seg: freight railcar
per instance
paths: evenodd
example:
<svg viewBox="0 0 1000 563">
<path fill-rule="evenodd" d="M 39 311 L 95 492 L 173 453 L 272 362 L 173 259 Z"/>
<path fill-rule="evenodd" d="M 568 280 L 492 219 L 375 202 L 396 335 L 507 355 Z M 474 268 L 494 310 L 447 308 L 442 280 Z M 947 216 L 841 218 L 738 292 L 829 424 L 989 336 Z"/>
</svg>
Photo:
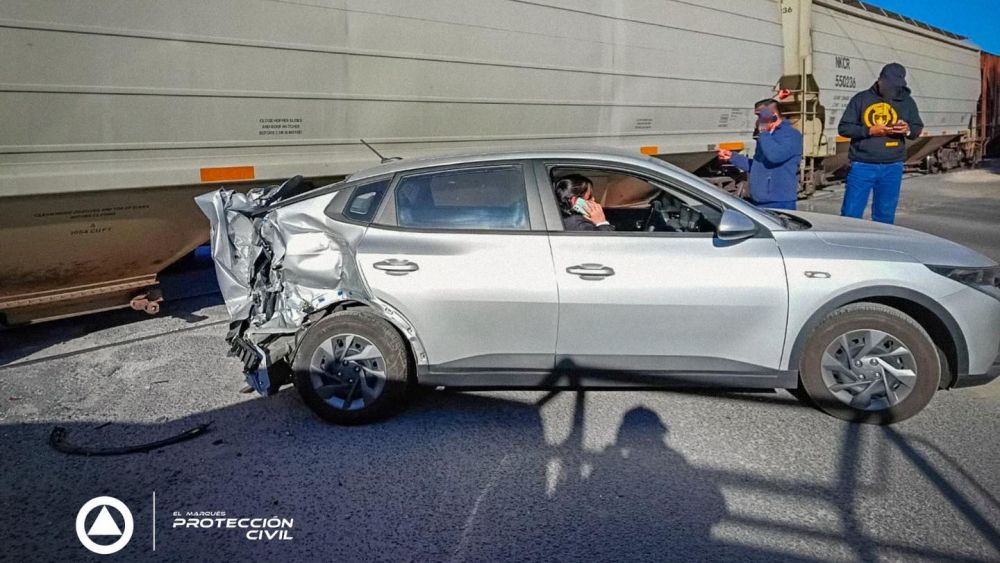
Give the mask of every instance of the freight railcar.
<svg viewBox="0 0 1000 563">
<path fill-rule="evenodd" d="M 357 141 L 363 137 L 386 153 L 404 157 L 521 145 L 605 145 L 657 155 L 732 190 L 736 184 L 713 159 L 716 146 L 753 150 L 751 102 L 786 89 L 785 109 L 805 135 L 804 189 L 807 193 L 842 173 L 845 145 L 837 140 L 836 123 L 849 96 L 872 83 L 881 65 L 896 60 L 910 68 L 910 82 L 927 123 L 926 136 L 911 146 L 911 164 L 940 169 L 968 160 L 974 153 L 974 121 L 981 89 L 979 49 L 958 36 L 854 1 L 816 0 L 425 0 L 7 0 L 0 5 L 0 238 L 0 321 L 16 323 L 123 306 L 156 310 L 151 291 L 161 270 L 207 240 L 207 225 L 191 198 L 222 183 L 240 189 L 301 174 L 317 186 L 374 163 L 373 155 Z"/>
</svg>

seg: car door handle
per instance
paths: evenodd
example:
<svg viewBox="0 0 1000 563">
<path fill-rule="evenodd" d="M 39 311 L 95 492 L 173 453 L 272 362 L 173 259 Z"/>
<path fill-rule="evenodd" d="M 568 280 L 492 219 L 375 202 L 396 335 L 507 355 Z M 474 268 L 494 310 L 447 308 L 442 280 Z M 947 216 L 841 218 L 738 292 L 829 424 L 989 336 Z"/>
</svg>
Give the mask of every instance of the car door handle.
<svg viewBox="0 0 1000 563">
<path fill-rule="evenodd" d="M 566 268 L 567 273 L 580 276 L 586 280 L 596 280 L 611 276 L 616 273 L 612 268 L 598 264 L 587 263 Z"/>
<path fill-rule="evenodd" d="M 416 271 L 420 268 L 417 264 L 404 259 L 391 258 L 386 260 L 380 261 L 373 264 L 374 268 L 385 271 L 388 275 L 405 275 L 410 272 Z"/>
</svg>

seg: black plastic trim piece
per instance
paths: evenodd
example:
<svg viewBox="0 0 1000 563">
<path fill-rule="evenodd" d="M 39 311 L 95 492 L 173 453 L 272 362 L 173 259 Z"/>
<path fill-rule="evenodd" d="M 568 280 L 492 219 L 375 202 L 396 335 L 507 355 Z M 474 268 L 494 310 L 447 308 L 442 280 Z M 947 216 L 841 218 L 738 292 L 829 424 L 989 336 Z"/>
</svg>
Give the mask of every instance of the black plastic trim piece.
<svg viewBox="0 0 1000 563">
<path fill-rule="evenodd" d="M 758 389 L 796 388 L 798 380 L 798 371 L 776 371 L 768 373 L 673 371 L 619 371 L 597 370 L 459 370 L 440 372 L 430 366 L 418 371 L 418 381 L 421 385 L 463 388 L 574 388 L 578 387 L 599 388 L 711 387 Z"/>
<path fill-rule="evenodd" d="M 210 422 L 195 427 L 173 436 L 163 439 L 142 444 L 114 447 L 93 447 L 81 446 L 70 443 L 67 438 L 68 431 L 63 427 L 56 426 L 52 429 L 49 439 L 49 443 L 52 448 L 64 454 L 90 456 L 109 456 L 148 452 L 170 445 L 193 439 L 204 434 L 209 430 L 212 423 Z"/>
<path fill-rule="evenodd" d="M 442 373 L 453 372 L 478 371 L 497 371 L 538 370 L 551 371 L 554 365 L 552 353 L 537 353 L 535 354 L 487 354 L 468 357 L 435 365 L 433 371 Z"/>
<path fill-rule="evenodd" d="M 469 388 L 521 387 L 526 388 L 569 387 L 649 387 L 674 386 L 764 388 L 796 388 L 799 372 L 774 370 L 761 366 L 719 358 L 684 356 L 667 357 L 653 356 L 639 356 L 624 358 L 605 356 L 580 356 L 537 354 L 510 355 L 495 354 L 464 359 L 439 365 L 421 366 L 418 370 L 418 381 L 422 384 Z"/>
</svg>

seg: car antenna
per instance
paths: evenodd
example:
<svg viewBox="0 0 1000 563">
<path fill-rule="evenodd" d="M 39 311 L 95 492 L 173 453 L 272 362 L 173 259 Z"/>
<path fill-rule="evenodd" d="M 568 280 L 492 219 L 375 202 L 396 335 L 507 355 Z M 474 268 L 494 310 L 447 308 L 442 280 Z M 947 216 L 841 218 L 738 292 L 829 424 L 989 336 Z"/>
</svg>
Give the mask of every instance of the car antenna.
<svg viewBox="0 0 1000 563">
<path fill-rule="evenodd" d="M 378 156 L 383 164 L 389 162 L 403 159 L 400 157 L 385 157 L 380 153 L 372 146 L 363 139 L 360 139 L 360 142 Z"/>
</svg>

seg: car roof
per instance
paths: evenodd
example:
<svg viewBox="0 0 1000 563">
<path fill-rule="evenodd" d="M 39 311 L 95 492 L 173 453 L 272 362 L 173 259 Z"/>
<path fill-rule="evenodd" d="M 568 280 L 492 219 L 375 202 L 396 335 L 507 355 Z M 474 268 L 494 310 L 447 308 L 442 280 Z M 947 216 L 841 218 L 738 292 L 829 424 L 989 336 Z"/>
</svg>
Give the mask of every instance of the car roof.
<svg viewBox="0 0 1000 563">
<path fill-rule="evenodd" d="M 592 159 L 639 165 L 650 162 L 652 158 L 648 156 L 615 148 L 595 147 L 556 148 L 544 147 L 545 148 L 489 151 L 464 153 L 440 156 L 395 160 L 356 172 L 347 179 L 351 181 L 408 171 L 441 166 L 470 164 L 506 160 L 547 159 Z"/>
</svg>

